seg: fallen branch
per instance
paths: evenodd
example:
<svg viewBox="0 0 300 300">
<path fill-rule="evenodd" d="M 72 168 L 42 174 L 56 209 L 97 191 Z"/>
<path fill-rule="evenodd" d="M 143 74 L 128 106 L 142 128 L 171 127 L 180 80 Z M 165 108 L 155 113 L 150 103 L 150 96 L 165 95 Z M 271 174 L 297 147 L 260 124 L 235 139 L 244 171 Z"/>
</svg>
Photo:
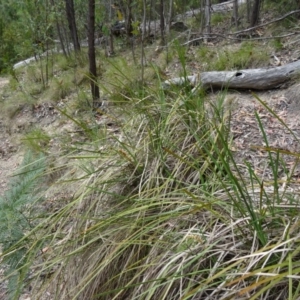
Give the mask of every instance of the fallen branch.
<svg viewBox="0 0 300 300">
<path fill-rule="evenodd" d="M 196 89 L 199 87 L 206 89 L 221 88 L 248 89 L 255 90 L 263 90 L 275 88 L 289 80 L 300 71 L 300 60 L 282 66 L 263 69 L 250 69 L 234 71 L 219 71 L 204 72 L 200 74 L 191 76 L 175 78 L 167 80 L 163 83 L 163 89 L 168 89 L 173 85 L 181 86 L 187 83 Z"/>
<path fill-rule="evenodd" d="M 254 30 L 255 29 L 263 27 L 276 22 L 280 21 L 293 14 L 300 13 L 300 10 L 294 10 L 296 11 L 292 11 L 279 18 L 276 19 L 259 25 L 249 28 L 243 30 L 237 31 L 233 33 L 228 33 L 231 35 L 236 35 L 242 33 L 243 33 Z"/>
<path fill-rule="evenodd" d="M 295 35 L 300 34 L 300 32 L 294 32 L 292 33 L 291 33 L 279 36 L 275 36 L 259 37 L 253 37 L 246 39 L 247 38 L 237 37 L 232 37 L 221 34 L 216 33 L 206 34 L 202 36 L 184 43 L 180 45 L 185 46 L 191 44 L 191 43 L 199 41 L 207 38 L 221 37 L 225 39 L 232 40 L 244 41 L 262 40 L 273 39 L 277 39 L 289 37 Z"/>
</svg>

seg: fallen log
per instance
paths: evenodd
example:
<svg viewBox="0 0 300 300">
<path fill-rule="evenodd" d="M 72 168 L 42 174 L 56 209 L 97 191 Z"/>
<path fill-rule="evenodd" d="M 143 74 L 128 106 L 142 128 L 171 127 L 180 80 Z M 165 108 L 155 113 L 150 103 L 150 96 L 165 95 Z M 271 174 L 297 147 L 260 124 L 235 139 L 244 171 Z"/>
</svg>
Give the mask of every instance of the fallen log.
<svg viewBox="0 0 300 300">
<path fill-rule="evenodd" d="M 217 71 L 205 72 L 195 75 L 170 79 L 163 82 L 163 88 L 167 89 L 174 85 L 180 86 L 181 85 L 188 84 L 195 88 L 195 89 L 201 87 L 205 89 L 213 89 L 215 88 L 220 89 L 227 88 L 240 89 L 263 90 L 280 87 L 279 86 L 289 80 L 300 72 L 300 60 L 282 66 L 266 68 L 267 69 L 249 69 L 234 71 Z"/>
</svg>

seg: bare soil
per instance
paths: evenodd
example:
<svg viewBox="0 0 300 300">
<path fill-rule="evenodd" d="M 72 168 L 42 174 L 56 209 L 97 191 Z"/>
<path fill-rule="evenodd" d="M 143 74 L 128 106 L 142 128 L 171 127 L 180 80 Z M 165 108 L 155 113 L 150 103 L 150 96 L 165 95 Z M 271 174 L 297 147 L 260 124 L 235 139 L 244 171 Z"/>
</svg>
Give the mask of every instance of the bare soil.
<svg viewBox="0 0 300 300">
<path fill-rule="evenodd" d="M 246 178 L 250 177 L 246 164 L 250 164 L 261 181 L 272 182 L 275 174 L 270 165 L 270 150 L 271 156 L 276 162 L 276 153 L 280 153 L 282 159 L 278 164 L 276 175 L 282 189 L 286 188 L 286 180 L 289 175 L 292 175 L 292 180 L 289 184 L 289 189 L 294 193 L 298 193 L 300 189 L 299 183 L 300 169 L 298 154 L 300 151 L 300 145 L 299 141 L 300 137 L 300 84 L 295 84 L 286 89 L 272 90 L 255 94 L 244 94 L 236 95 L 236 106 L 232 112 L 231 129 L 233 140 L 233 149 L 236 162 L 240 166 L 240 170 L 244 173 Z M 266 105 L 273 111 L 271 113 L 265 105 Z M 257 100 L 257 96 L 263 103 Z M 262 125 L 262 129 L 259 123 L 260 121 Z"/>
<path fill-rule="evenodd" d="M 7 185 L 10 177 L 19 165 L 22 160 L 22 152 L 15 141 L 15 136 L 10 134 L 11 133 L 10 126 L 12 126 L 8 123 L 6 118 L 2 115 L 0 119 L 0 196 L 4 194 L 4 192 L 7 188 Z M 10 81 L 6 78 L 0 78 L 0 95 L 2 90 Z"/>
</svg>

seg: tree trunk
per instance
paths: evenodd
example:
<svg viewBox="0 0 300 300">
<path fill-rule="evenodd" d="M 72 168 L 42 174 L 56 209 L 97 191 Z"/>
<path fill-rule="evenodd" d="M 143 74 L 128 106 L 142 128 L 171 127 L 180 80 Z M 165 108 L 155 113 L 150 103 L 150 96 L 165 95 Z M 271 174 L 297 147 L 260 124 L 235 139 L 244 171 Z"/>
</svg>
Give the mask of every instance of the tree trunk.
<svg viewBox="0 0 300 300">
<path fill-rule="evenodd" d="M 210 12 L 211 6 L 211 0 L 205 0 L 205 33 L 210 34 L 211 32 L 211 10 Z M 207 39 L 206 40 L 207 42 Z"/>
<path fill-rule="evenodd" d="M 255 0 L 253 5 L 251 19 L 250 27 L 255 27 L 253 26 L 257 25 L 259 18 L 260 8 L 262 0 Z"/>
<path fill-rule="evenodd" d="M 246 0 L 247 12 L 247 22 L 250 23 L 250 17 L 251 9 L 251 5 L 250 0 Z"/>
<path fill-rule="evenodd" d="M 145 60 L 144 43 L 145 34 L 146 28 L 146 9 L 147 5 L 146 0 L 143 0 L 143 26 L 141 35 L 141 80 L 143 85 L 144 83 L 144 74 Z"/>
<path fill-rule="evenodd" d="M 55 16 L 55 22 L 58 36 L 61 48 L 65 56 L 67 56 L 67 53 L 65 47 L 63 38 L 61 30 L 59 21 L 57 15 L 56 8 L 54 0 L 51 0 L 51 4 L 53 8 Z"/>
<path fill-rule="evenodd" d="M 88 46 L 89 66 L 89 70 L 90 82 L 91 90 L 93 101 L 93 108 L 96 109 L 100 106 L 101 106 L 100 97 L 100 92 L 99 87 L 97 83 L 96 57 L 95 52 L 95 0 L 89 0 L 88 5 Z"/>
<path fill-rule="evenodd" d="M 165 26 L 164 9 L 164 0 L 160 0 L 160 9 L 159 13 L 160 17 L 160 28 L 162 40 L 163 46 L 165 43 Z"/>
<path fill-rule="evenodd" d="M 73 0 L 65 0 L 65 4 L 67 19 L 70 32 L 72 41 L 74 46 L 74 50 L 77 52 L 81 51 L 80 50 L 80 46 L 76 24 L 75 13 L 74 4 Z"/>
<path fill-rule="evenodd" d="M 205 11 L 204 13 L 205 1 L 207 0 L 200 0 L 200 11 L 201 19 L 200 32 L 202 33 L 204 32 L 205 18 Z"/>
<path fill-rule="evenodd" d="M 133 35 L 132 31 L 133 33 L 132 22 L 133 21 L 132 14 L 132 0 L 128 0 L 127 8 L 127 12 L 126 29 L 126 33 L 128 38 L 132 36 Z"/>
<path fill-rule="evenodd" d="M 111 31 L 108 39 L 109 43 L 109 51 L 108 56 L 111 56 L 115 54 L 114 49 L 114 41 L 112 32 Z"/>
<path fill-rule="evenodd" d="M 170 28 L 172 23 L 173 15 L 173 0 L 170 0 L 169 5 L 169 9 L 168 22 L 168 26 L 167 33 L 171 32 L 170 31 Z"/>
<path fill-rule="evenodd" d="M 238 22 L 239 24 L 238 15 L 238 0 L 234 0 L 233 5 L 233 16 L 236 28 L 238 31 Z"/>
</svg>

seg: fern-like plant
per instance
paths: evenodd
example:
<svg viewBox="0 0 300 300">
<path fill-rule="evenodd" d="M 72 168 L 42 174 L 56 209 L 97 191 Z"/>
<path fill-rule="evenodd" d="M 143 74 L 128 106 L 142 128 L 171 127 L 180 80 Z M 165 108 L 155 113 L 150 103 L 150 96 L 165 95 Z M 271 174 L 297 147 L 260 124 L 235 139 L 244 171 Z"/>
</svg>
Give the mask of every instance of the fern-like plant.
<svg viewBox="0 0 300 300">
<path fill-rule="evenodd" d="M 41 186 L 41 182 L 45 167 L 45 159 L 44 155 L 34 156 L 31 152 L 27 152 L 24 158 L 21 166 L 16 174 L 12 178 L 9 185 L 9 189 L 5 192 L 4 196 L 0 197 L 0 243 L 3 251 L 1 264 L 6 269 L 5 274 L 8 279 L 8 285 L 9 299 L 17 299 L 22 288 L 22 283 L 27 275 L 28 267 L 27 261 L 28 259 L 28 242 L 25 236 L 32 226 L 34 221 L 34 215 L 33 204 L 39 200 L 39 191 Z"/>
</svg>

